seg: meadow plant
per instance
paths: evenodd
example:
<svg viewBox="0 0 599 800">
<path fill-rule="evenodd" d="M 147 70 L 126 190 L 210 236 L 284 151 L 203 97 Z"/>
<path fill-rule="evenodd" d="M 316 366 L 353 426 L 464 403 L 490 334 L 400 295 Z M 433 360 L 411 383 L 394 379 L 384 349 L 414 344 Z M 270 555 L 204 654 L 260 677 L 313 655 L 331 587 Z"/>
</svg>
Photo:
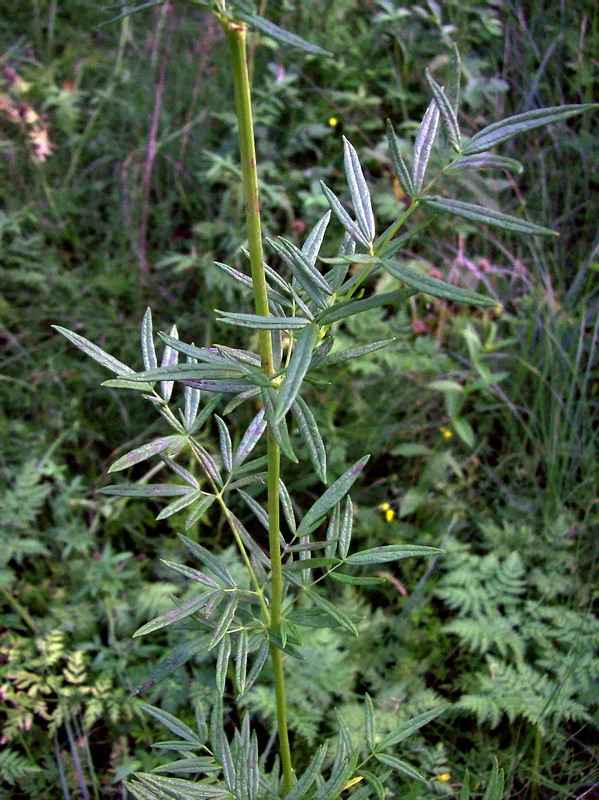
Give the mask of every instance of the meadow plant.
<svg viewBox="0 0 599 800">
<path fill-rule="evenodd" d="M 406 558 L 426 558 L 440 551 L 415 544 L 388 544 L 352 552 L 353 510 L 349 492 L 367 466 L 368 454 L 335 479 L 328 480 L 326 448 L 314 414 L 301 390 L 308 384 L 316 386 L 327 368 L 393 345 L 393 339 L 370 342 L 346 351 L 335 350 L 335 329 L 350 317 L 378 307 L 392 308 L 419 292 L 466 306 L 496 306 L 498 300 L 442 281 L 403 264 L 398 254 L 438 214 L 445 214 L 529 236 L 555 236 L 554 230 L 447 195 L 455 172 L 487 170 L 520 172 L 521 164 L 492 152 L 501 143 L 543 125 L 562 121 L 590 107 L 582 105 L 537 109 L 496 122 L 470 137 L 463 137 L 458 122 L 461 67 L 458 52 L 453 49 L 445 88 L 426 72 L 432 98 L 416 134 L 409 166 L 391 121 L 388 125 L 389 160 L 409 204 L 387 230 L 378 231 L 368 186 L 355 148 L 344 138 L 343 157 L 353 214 L 325 184 L 321 186 L 330 208 L 309 233 L 301 248 L 285 238 L 265 239 L 278 270 L 265 263 L 246 42 L 248 26 L 280 42 L 328 59 L 329 53 L 257 15 L 251 3 L 232 0 L 195 4 L 216 15 L 224 30 L 230 53 L 246 206 L 248 274 L 225 264 L 216 264 L 226 276 L 253 295 L 253 310 L 216 310 L 217 321 L 257 335 L 257 351 L 216 344 L 202 348 L 179 340 L 176 327 L 159 335 L 163 348 L 159 364 L 150 308 L 141 322 L 142 371 L 132 368 L 73 331 L 56 327 L 68 340 L 116 375 L 103 385 L 140 392 L 172 430 L 119 457 L 108 472 L 119 472 L 156 456 L 172 479 L 157 483 L 118 483 L 101 490 L 106 496 L 170 499 L 157 518 L 162 520 L 186 509 L 185 529 L 191 529 L 211 509 L 222 514 L 245 569 L 245 578 L 236 577 L 222 558 L 187 535 L 179 538 L 195 566 L 167 562 L 167 566 L 193 583 L 198 594 L 142 626 L 134 636 L 143 636 L 187 619 L 189 640 L 168 654 L 137 692 L 142 693 L 199 653 L 215 653 L 215 696 L 210 710 L 197 703 L 195 729 L 153 705 L 143 708 L 166 727 L 173 738 L 154 745 L 177 755 L 175 760 L 151 773 L 138 773 L 126 786 L 140 800 L 211 798 L 313 800 L 384 798 L 393 774 L 427 783 L 414 766 L 398 757 L 398 744 L 445 711 L 446 705 L 422 713 L 384 735 L 378 734 L 373 703 L 367 694 L 363 699 L 364 739 L 357 743 L 339 716 L 336 749 L 328 756 L 326 743 L 318 748 L 302 771 L 297 770 L 287 725 L 286 673 L 301 656 L 305 629 L 333 627 L 357 636 L 357 625 L 322 589 L 324 582 L 367 588 L 384 580 L 368 573 L 373 567 Z M 273 758 L 262 746 L 243 700 L 269 660 L 277 711 L 278 754 Z M 301 516 L 287 487 L 281 461 L 290 471 L 306 460 L 324 491 Z M 240 438 L 224 419 L 243 403 L 254 406 L 253 419 Z M 345 232 L 334 257 L 319 256 L 333 214 Z M 503 794 L 503 776 L 494 765 L 484 798 L 499 800 Z M 382 270 L 398 282 L 394 290 L 378 294 L 371 279 Z M 240 497 L 248 507 L 256 523 L 246 528 L 234 511 Z M 224 695 L 238 711 L 224 717 Z M 206 432 L 209 427 L 218 437 L 213 447 Z M 471 796 L 466 777 L 460 797 Z M 182 404 L 173 393 L 175 384 L 182 389 Z M 145 3 L 126 14 L 157 4 Z M 404 229 L 411 217 L 419 223 Z"/>
</svg>

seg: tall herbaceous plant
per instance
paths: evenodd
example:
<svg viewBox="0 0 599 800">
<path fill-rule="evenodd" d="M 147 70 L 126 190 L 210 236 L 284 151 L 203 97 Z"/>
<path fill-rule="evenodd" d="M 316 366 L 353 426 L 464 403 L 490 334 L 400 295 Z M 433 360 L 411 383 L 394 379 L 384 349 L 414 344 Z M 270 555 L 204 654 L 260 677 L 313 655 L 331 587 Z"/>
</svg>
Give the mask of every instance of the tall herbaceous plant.
<svg viewBox="0 0 599 800">
<path fill-rule="evenodd" d="M 167 498 L 158 520 L 186 509 L 188 530 L 213 506 L 218 506 L 245 567 L 246 577 L 238 581 L 218 555 L 180 533 L 192 566 L 168 562 L 167 566 L 190 580 L 196 590 L 192 599 L 143 625 L 134 635 L 143 636 L 187 618 L 194 625 L 189 641 L 169 654 L 139 691 L 155 684 L 199 652 L 212 651 L 216 656 L 215 677 L 217 692 L 210 710 L 197 705 L 195 730 L 157 707 L 144 708 L 167 728 L 172 739 L 156 745 L 174 754 L 170 767 L 151 774 L 138 773 L 126 787 L 140 800 L 213 798 L 311 800 L 385 798 L 387 782 L 395 771 L 416 781 L 425 781 L 414 766 L 401 759 L 401 741 L 446 710 L 446 706 L 427 711 L 383 736 L 377 734 L 372 701 L 364 696 L 364 740 L 356 744 L 340 717 L 336 749 L 328 754 L 325 744 L 314 752 L 305 771 L 297 775 L 288 733 L 285 674 L 302 655 L 302 632 L 308 627 L 336 627 L 358 636 L 354 621 L 331 601 L 323 587 L 326 582 L 368 587 L 381 581 L 369 573 L 380 564 L 407 558 L 426 558 L 438 552 L 434 547 L 393 544 L 352 552 L 352 487 L 367 467 L 367 454 L 333 482 L 328 479 L 325 442 L 301 390 L 330 367 L 392 345 L 393 339 L 369 342 L 348 351 L 335 350 L 335 328 L 349 317 L 380 306 L 394 307 L 419 292 L 466 305 L 493 306 L 497 301 L 426 276 L 401 263 L 396 254 L 439 213 L 532 236 L 553 236 L 552 229 L 434 192 L 439 179 L 464 170 L 521 170 L 520 163 L 492 152 L 504 141 L 538 127 L 565 119 L 590 107 L 582 105 L 533 110 L 495 123 L 466 139 L 459 128 L 460 59 L 453 51 L 445 88 L 426 72 L 432 98 L 416 135 L 410 165 L 404 162 L 392 123 L 388 122 L 389 158 L 410 205 L 385 231 L 378 230 L 369 192 L 356 149 L 344 138 L 343 159 L 351 204 L 344 204 L 324 183 L 321 188 L 331 208 L 316 224 L 300 248 L 281 237 L 263 242 L 246 44 L 248 25 L 287 45 L 329 58 L 330 54 L 255 14 L 251 2 L 219 0 L 194 4 L 217 15 L 229 45 L 246 207 L 249 274 L 222 263 L 217 266 L 253 298 L 253 307 L 215 311 L 217 321 L 257 334 L 258 351 L 224 346 L 197 347 L 179 340 L 176 328 L 158 334 L 162 352 L 157 353 L 150 308 L 141 323 L 142 371 L 132 368 L 76 333 L 57 326 L 59 332 L 116 376 L 103 385 L 140 392 L 171 430 L 120 457 L 108 470 L 115 473 L 151 458 L 159 458 L 161 472 L 176 479 L 159 483 L 119 483 L 101 490 L 110 496 Z M 238 702 L 242 700 L 269 660 L 277 711 L 278 754 L 262 757 L 250 714 L 240 708 L 238 728 L 223 724 L 223 697 L 227 685 Z M 321 495 L 299 519 L 280 467 L 301 462 L 301 470 L 311 469 L 322 484 Z M 260 409 L 235 445 L 226 419 L 244 402 Z M 333 259 L 318 256 L 333 213 L 346 231 Z M 382 269 L 398 281 L 395 291 L 373 294 L 371 278 Z M 254 515 L 254 525 L 247 530 L 230 508 L 240 495 Z M 502 798 L 503 777 L 495 766 L 489 778 L 486 800 Z M 432 174 L 428 164 L 434 147 L 442 167 Z M 278 273 L 265 262 L 271 255 L 285 268 Z M 295 453 L 290 433 L 294 428 L 302 451 Z M 218 439 L 215 448 L 206 443 L 210 435 Z M 263 542 L 262 528 L 268 530 L 268 548 Z M 461 797 L 469 798 L 467 780 Z"/>
</svg>

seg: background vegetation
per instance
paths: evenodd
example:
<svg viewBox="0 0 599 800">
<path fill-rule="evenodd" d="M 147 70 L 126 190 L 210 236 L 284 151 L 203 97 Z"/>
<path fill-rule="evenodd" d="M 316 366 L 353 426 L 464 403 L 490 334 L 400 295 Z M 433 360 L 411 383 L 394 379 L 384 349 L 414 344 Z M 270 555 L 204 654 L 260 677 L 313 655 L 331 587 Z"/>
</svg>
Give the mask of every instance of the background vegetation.
<svg viewBox="0 0 599 800">
<path fill-rule="evenodd" d="M 123 797 L 120 781 L 135 769 L 155 767 L 164 758 L 149 745 L 159 734 L 132 692 L 147 678 L 149 666 L 186 635 L 181 630 L 132 641 L 133 630 L 171 606 L 170 594 L 180 588 L 157 561 L 177 552 L 177 516 L 157 523 L 146 502 L 96 496 L 118 441 L 125 452 L 150 434 L 143 405 L 99 386 L 105 376 L 97 365 L 75 355 L 49 328 L 55 322 L 77 331 L 128 361 L 143 310 L 151 304 L 159 329 L 175 324 L 198 344 L 211 340 L 212 308 L 226 308 L 232 291 L 212 262 L 238 263 L 245 235 L 232 104 L 222 37 L 216 23 L 188 4 L 162 5 L 103 27 L 112 11 L 70 0 L 34 0 L 13 6 L 0 19 L 0 435 L 0 544 L 2 744 L 0 798 Z M 407 261 L 462 285 L 493 293 L 504 307 L 500 316 L 420 301 L 392 318 L 376 310 L 344 327 L 346 341 L 395 336 L 398 344 L 346 369 L 342 380 L 314 389 L 321 422 L 330 432 L 332 473 L 339 474 L 366 450 L 374 455 L 358 494 L 357 532 L 365 546 L 403 541 L 443 547 L 447 553 L 428 568 L 394 569 L 384 588 L 359 595 L 347 586 L 337 598 L 364 633 L 357 644 L 340 633 L 318 631 L 304 666 L 291 676 L 291 728 L 305 754 L 329 735 L 334 707 L 353 731 L 362 726 L 357 701 L 367 690 L 389 728 L 446 698 L 453 709 L 409 741 L 407 755 L 431 778 L 427 790 L 398 783 L 401 798 L 456 797 L 465 768 L 480 776 L 497 755 L 513 798 L 588 798 L 599 781 L 596 743 L 599 626 L 592 610 L 597 569 L 597 377 L 597 115 L 587 114 L 508 145 L 526 168 L 522 176 L 454 177 L 470 195 L 559 230 L 561 238 L 539 244 L 502 234 L 481 236 L 467 223 L 435 223 L 403 254 Z M 454 41 L 462 51 L 465 124 L 476 130 L 500 116 L 542 106 L 591 101 L 598 96 L 599 11 L 590 0 L 566 3 L 351 0 L 268 3 L 268 17 L 335 52 L 330 60 L 281 49 L 266 37 L 254 37 L 253 75 L 266 233 L 297 240 L 327 208 L 318 180 L 342 192 L 341 132 L 360 150 L 381 220 L 395 218 L 404 199 L 391 176 L 384 135 L 387 116 L 407 145 L 428 99 L 423 66 L 442 71 Z M 181 718 L 192 715 L 188 698 L 210 697 L 214 681 L 211 657 L 200 656 L 142 696 Z M 268 740 L 274 711 L 270 694 L 258 684 L 248 701 Z M 214 522 L 192 532 L 197 539 L 228 547 L 227 533 Z M 310 479 L 287 475 L 287 485 L 311 498 Z"/>
</svg>

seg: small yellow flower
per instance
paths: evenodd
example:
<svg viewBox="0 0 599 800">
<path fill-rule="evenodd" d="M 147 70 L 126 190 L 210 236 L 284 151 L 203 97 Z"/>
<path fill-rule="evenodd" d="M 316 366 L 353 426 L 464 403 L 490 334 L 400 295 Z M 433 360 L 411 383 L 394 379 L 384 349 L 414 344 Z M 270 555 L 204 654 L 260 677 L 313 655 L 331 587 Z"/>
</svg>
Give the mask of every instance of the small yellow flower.
<svg viewBox="0 0 599 800">
<path fill-rule="evenodd" d="M 383 503 L 378 506 L 379 510 L 384 511 L 388 511 L 391 507 L 389 503 L 388 502 L 384 502 L 386 503 Z"/>
<path fill-rule="evenodd" d="M 331 127 L 335 127 L 337 126 L 339 121 L 338 120 L 336 117 L 333 116 L 328 119 L 328 125 Z"/>
<path fill-rule="evenodd" d="M 444 439 L 448 439 L 452 438 L 453 434 L 451 430 L 445 426 L 439 427 L 439 431 L 442 435 Z"/>
<path fill-rule="evenodd" d="M 396 515 L 396 512 L 392 509 L 390 508 L 385 511 L 385 518 L 388 523 L 392 522 Z"/>
<path fill-rule="evenodd" d="M 441 774 L 436 776 L 436 780 L 442 781 L 445 782 L 449 781 L 451 778 L 451 774 L 449 773 L 443 773 Z"/>
</svg>

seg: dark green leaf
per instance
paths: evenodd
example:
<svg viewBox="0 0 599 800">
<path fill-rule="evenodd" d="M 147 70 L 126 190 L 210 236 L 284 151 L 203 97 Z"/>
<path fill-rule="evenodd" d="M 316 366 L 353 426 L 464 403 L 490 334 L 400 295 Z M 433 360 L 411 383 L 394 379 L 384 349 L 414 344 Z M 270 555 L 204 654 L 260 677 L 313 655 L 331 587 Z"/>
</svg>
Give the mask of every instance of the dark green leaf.
<svg viewBox="0 0 599 800">
<path fill-rule="evenodd" d="M 195 439 L 189 439 L 189 444 L 191 449 L 204 470 L 212 479 L 217 485 L 222 485 L 222 479 L 218 468 L 213 458 Z"/>
<path fill-rule="evenodd" d="M 230 474 L 232 471 L 232 447 L 231 438 L 225 423 L 219 416 L 215 415 L 215 419 L 219 430 L 220 448 L 224 467 Z"/>
<path fill-rule="evenodd" d="M 390 767 L 394 770 L 411 778 L 419 781 L 425 784 L 427 783 L 426 779 L 413 767 L 409 764 L 393 756 L 387 754 L 375 752 L 375 758 L 382 763 Z"/>
<path fill-rule="evenodd" d="M 172 436 L 161 437 L 143 445 L 129 452 L 118 459 L 108 470 L 109 474 L 132 466 L 164 451 L 173 445 L 186 443 L 186 438 L 178 435 L 170 435 Z"/>
<path fill-rule="evenodd" d="M 327 51 L 320 47 L 306 41 L 300 37 L 278 26 L 261 16 L 253 14 L 246 13 L 236 8 L 234 12 L 235 17 L 244 21 L 261 31 L 270 37 L 284 44 L 301 49 L 312 54 L 330 55 Z"/>
<path fill-rule="evenodd" d="M 399 181 L 401 187 L 407 196 L 411 198 L 415 193 L 411 176 L 402 156 L 400 150 L 399 141 L 390 120 L 387 120 L 387 135 L 389 146 L 389 152 L 393 168 Z"/>
<path fill-rule="evenodd" d="M 293 462 L 298 463 L 298 460 L 293 450 L 290 439 L 286 421 L 283 419 L 277 424 L 275 413 L 276 394 L 273 389 L 262 389 L 261 392 L 266 418 L 269 426 L 273 434 L 283 453 Z"/>
<path fill-rule="evenodd" d="M 319 336 L 319 329 L 317 325 L 311 323 L 303 328 L 296 337 L 290 361 L 285 373 L 285 377 L 278 394 L 275 415 L 276 422 L 280 423 L 294 402 L 301 386 L 305 375 L 308 370 L 313 350 Z"/>
<path fill-rule="evenodd" d="M 201 498 L 203 494 L 200 490 L 196 490 L 196 491 L 180 498 L 169 504 L 160 511 L 156 518 L 158 521 L 169 517 L 187 507 Z"/>
<path fill-rule="evenodd" d="M 453 199 L 434 196 L 425 196 L 420 199 L 422 203 L 433 210 L 451 214 L 476 222 L 515 232 L 532 235 L 541 235 L 558 236 L 557 232 L 529 222 L 525 220 L 477 205 Z"/>
<path fill-rule="evenodd" d="M 101 488 L 97 492 L 105 495 L 136 498 L 147 497 L 163 497 L 183 495 L 191 493 L 195 491 L 192 487 L 174 484 L 152 484 L 148 485 L 138 484 L 125 484 L 123 483 Z"/>
<path fill-rule="evenodd" d="M 282 480 L 279 480 L 280 500 L 286 522 L 290 530 L 294 535 L 296 531 L 296 525 L 295 516 L 292 503 L 291 498 L 285 484 Z"/>
<path fill-rule="evenodd" d="M 224 694 L 228 668 L 231 651 L 231 637 L 228 635 L 224 635 L 219 644 L 215 673 L 216 687 L 222 696 Z"/>
<path fill-rule="evenodd" d="M 221 639 L 226 636 L 230 625 L 233 619 L 238 603 L 238 596 L 235 592 L 231 597 L 216 625 L 212 634 L 210 645 L 210 649 L 213 649 L 216 645 L 220 643 Z"/>
<path fill-rule="evenodd" d="M 322 482 L 326 484 L 326 453 L 323 441 L 313 414 L 306 402 L 298 395 L 291 407 L 294 418 L 295 418 L 300 436 L 306 447 L 312 464 L 316 473 Z"/>
<path fill-rule="evenodd" d="M 383 738 L 377 746 L 377 750 L 384 750 L 398 744 L 406 739 L 422 727 L 443 713 L 449 708 L 448 704 L 443 705 L 422 713 L 403 723 Z"/>
<path fill-rule="evenodd" d="M 250 424 L 244 434 L 239 445 L 234 453 L 232 463 L 234 471 L 237 472 L 239 468 L 253 449 L 266 429 L 266 424 L 264 409 L 261 409 Z"/>
<path fill-rule="evenodd" d="M 307 768 L 298 780 L 290 792 L 285 795 L 284 800 L 303 800 L 311 786 L 320 774 L 326 755 L 327 748 L 326 743 L 319 747 Z"/>
<path fill-rule="evenodd" d="M 368 783 L 375 791 L 377 796 L 377 800 L 385 800 L 386 795 L 386 791 L 384 786 L 380 778 L 372 773 L 364 769 L 360 769 L 360 774 L 365 778 Z"/>
<path fill-rule="evenodd" d="M 134 694 L 138 694 L 154 686 L 164 679 L 198 653 L 203 650 L 207 649 L 208 639 L 203 637 L 186 643 L 171 650 L 156 669 L 152 672 L 149 678 L 135 690 Z"/>
<path fill-rule="evenodd" d="M 536 128 L 561 121 L 594 108 L 599 108 L 599 104 L 580 104 L 536 109 L 520 114 L 506 118 L 487 127 L 475 134 L 466 144 L 463 149 L 464 155 L 484 152 L 513 137 Z"/>
<path fill-rule="evenodd" d="M 353 576 L 347 575 L 338 571 L 334 571 L 329 574 L 330 577 L 339 582 L 345 584 L 357 586 L 373 586 L 385 583 L 384 579 L 376 577 L 362 576 Z"/>
<path fill-rule="evenodd" d="M 235 583 L 227 567 L 222 564 L 213 554 L 200 544 L 195 542 L 180 534 L 179 538 L 191 554 L 198 559 L 228 586 L 235 589 Z"/>
<path fill-rule="evenodd" d="M 200 500 L 192 509 L 185 523 L 185 529 L 187 530 L 200 520 L 203 515 L 216 499 L 215 495 L 205 495 Z"/>
<path fill-rule="evenodd" d="M 503 770 L 499 770 L 497 761 L 495 758 L 483 800 L 503 800 L 504 796 L 504 775 Z"/>
<path fill-rule="evenodd" d="M 371 564 L 384 563 L 403 559 L 404 558 L 418 556 L 432 556 L 442 552 L 438 548 L 414 545 L 388 545 L 368 549 L 351 555 L 347 557 L 346 563 L 355 565 L 360 564 Z"/>
<path fill-rule="evenodd" d="M 219 315 L 218 321 L 234 325 L 255 329 L 278 330 L 292 330 L 301 329 L 311 321 L 309 319 L 300 317 L 268 317 L 252 314 L 231 313 L 216 310 Z"/>
<path fill-rule="evenodd" d="M 404 289 L 391 292 L 372 296 L 365 299 L 336 304 L 316 316 L 315 321 L 320 325 L 329 324 L 370 309 L 401 302 L 407 299 L 415 294 L 417 290 L 413 289 Z"/>
<path fill-rule="evenodd" d="M 321 568 L 330 566 L 341 563 L 340 559 L 332 557 L 313 557 L 298 561 L 289 562 L 284 565 L 283 568 L 286 572 L 306 570 L 314 568 Z"/>
<path fill-rule="evenodd" d="M 497 305 L 497 301 L 466 289 L 448 284 L 435 278 L 426 275 L 412 268 L 395 261 L 384 260 L 384 267 L 392 276 L 405 283 L 414 289 L 436 297 L 454 302 L 472 305 L 492 306 Z"/>
<path fill-rule="evenodd" d="M 210 757 L 188 757 L 190 758 L 179 759 L 159 766 L 154 768 L 154 773 L 158 773 L 165 772 L 179 774 L 190 774 L 197 775 L 201 773 L 220 772 L 221 767 Z"/>
<path fill-rule="evenodd" d="M 445 168 L 446 173 L 452 174 L 461 171 L 473 169 L 477 170 L 492 169 L 506 169 L 516 174 L 520 174 L 523 170 L 522 164 L 518 161 L 512 158 L 489 154 L 490 153 L 481 153 L 483 154 L 462 157 L 456 160 Z"/>
<path fill-rule="evenodd" d="M 316 527 L 322 518 L 327 514 L 330 509 L 346 495 L 366 464 L 370 456 L 364 456 L 349 469 L 328 488 L 325 492 L 311 507 L 301 521 L 296 534 L 301 537 L 309 534 L 312 529 Z"/>
<path fill-rule="evenodd" d="M 211 592 L 208 596 L 210 600 L 217 597 L 222 591 L 218 583 L 208 576 L 201 572 L 185 565 L 182 565 L 162 559 L 160 560 L 169 568 L 200 584 L 216 589 L 219 592 Z"/>
<path fill-rule="evenodd" d="M 340 516 L 339 531 L 339 541 L 338 546 L 339 550 L 339 554 L 342 559 L 346 558 L 348 553 L 352 535 L 353 517 L 353 508 L 349 495 L 346 499 L 343 512 Z"/>
<path fill-rule="evenodd" d="M 314 603 L 329 617 L 341 627 L 348 631 L 357 637 L 359 634 L 357 628 L 348 616 L 332 603 L 314 592 L 309 592 L 309 596 Z"/>
<path fill-rule="evenodd" d="M 243 696 L 246 686 L 248 654 L 248 636 L 246 630 L 242 630 L 239 634 L 237 640 L 237 647 L 235 661 L 235 681 L 238 693 Z"/>
<path fill-rule="evenodd" d="M 335 353 L 327 356 L 318 363 L 315 368 L 327 367 L 345 362 L 352 359 L 371 353 L 388 346 L 397 340 L 393 338 L 379 341 L 348 350 Z"/>
<path fill-rule="evenodd" d="M 224 784 L 205 783 L 176 778 L 165 777 L 147 773 L 134 773 L 135 777 L 147 788 L 160 793 L 151 797 L 157 800 L 208 800 L 212 798 L 222 798 L 222 800 L 229 800 L 232 796 Z M 134 787 L 137 793 L 139 788 Z M 147 800 L 145 795 L 142 800 Z"/>
<path fill-rule="evenodd" d="M 374 711 L 372 700 L 368 694 L 366 694 L 364 707 L 365 711 L 365 734 L 366 742 L 372 753 L 375 749 L 376 739 L 376 727 Z"/>
<path fill-rule="evenodd" d="M 169 713 L 153 706 L 143 703 L 139 705 L 143 711 L 151 716 L 168 729 L 172 733 L 187 741 L 197 745 L 201 744 L 197 734 L 184 723 Z"/>
<path fill-rule="evenodd" d="M 450 101 L 456 116 L 458 111 L 460 99 L 461 65 L 460 55 L 457 46 L 453 43 L 450 64 L 448 85 L 446 94 Z"/>
</svg>

